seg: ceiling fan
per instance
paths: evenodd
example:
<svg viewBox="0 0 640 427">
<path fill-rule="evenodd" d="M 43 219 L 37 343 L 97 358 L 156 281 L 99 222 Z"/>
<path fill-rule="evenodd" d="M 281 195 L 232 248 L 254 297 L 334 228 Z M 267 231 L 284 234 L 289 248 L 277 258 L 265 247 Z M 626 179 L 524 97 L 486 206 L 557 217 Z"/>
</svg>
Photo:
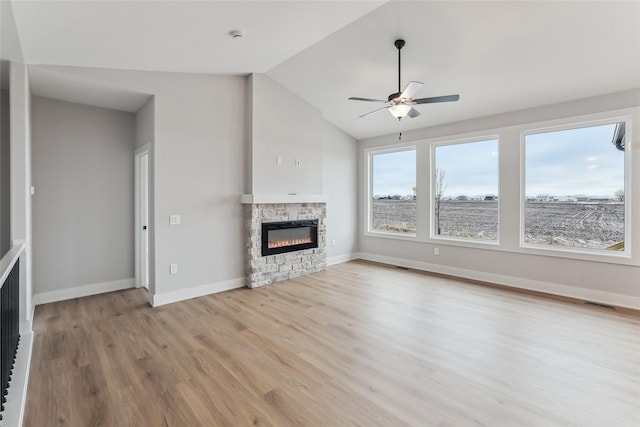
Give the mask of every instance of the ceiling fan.
<svg viewBox="0 0 640 427">
<path fill-rule="evenodd" d="M 405 42 L 402 38 L 394 41 L 394 44 L 398 51 L 398 92 L 390 94 L 387 100 L 376 99 L 356 97 L 350 97 L 349 100 L 383 103 L 387 104 L 386 106 L 362 115 L 360 117 L 366 117 L 387 109 L 392 115 L 400 120 L 408 115 L 411 118 L 418 117 L 421 113 L 412 106 L 419 104 L 437 103 L 446 102 L 454 102 L 459 100 L 459 95 L 453 95 L 413 99 L 413 98 L 425 83 L 414 81 L 410 82 L 402 92 L 401 89 L 401 49 L 405 46 Z"/>
</svg>

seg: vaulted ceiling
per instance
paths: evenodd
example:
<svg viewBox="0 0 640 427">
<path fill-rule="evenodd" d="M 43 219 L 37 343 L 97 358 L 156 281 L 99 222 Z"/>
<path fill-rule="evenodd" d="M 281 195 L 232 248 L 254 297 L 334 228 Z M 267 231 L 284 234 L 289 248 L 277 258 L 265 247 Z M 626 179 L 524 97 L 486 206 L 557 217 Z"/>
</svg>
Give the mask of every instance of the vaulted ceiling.
<svg viewBox="0 0 640 427">
<path fill-rule="evenodd" d="M 11 9 L 24 63 L 31 64 L 222 74 L 265 73 L 324 113 L 325 118 L 355 137 L 361 138 L 414 129 L 636 88 L 640 87 L 640 2 L 523 2 L 349 1 L 82 1 L 12 1 Z M 392 42 L 397 38 L 404 38 L 402 86 L 414 79 L 425 83 L 419 97 L 460 93 L 459 103 L 419 105 L 421 115 L 414 119 L 406 118 L 399 122 L 386 112 L 366 118 L 358 118 L 378 105 L 349 101 L 348 96 L 385 98 L 397 89 L 397 52 Z M 37 89 L 45 92 L 65 80 L 52 78 L 51 73 L 34 73 Z M 243 39 L 234 39 L 228 33 L 238 29 L 246 31 Z"/>
</svg>

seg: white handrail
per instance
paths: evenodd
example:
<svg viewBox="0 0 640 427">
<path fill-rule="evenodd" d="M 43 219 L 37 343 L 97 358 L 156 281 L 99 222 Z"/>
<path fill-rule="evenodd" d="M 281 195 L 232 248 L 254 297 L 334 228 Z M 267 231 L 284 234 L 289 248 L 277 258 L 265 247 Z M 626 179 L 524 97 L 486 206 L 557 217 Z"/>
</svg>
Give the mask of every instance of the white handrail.
<svg viewBox="0 0 640 427">
<path fill-rule="evenodd" d="M 25 243 L 19 243 L 21 244 L 14 245 L 5 255 L 0 261 L 0 274 L 1 272 L 0 288 L 4 285 L 5 281 L 25 248 Z"/>
</svg>

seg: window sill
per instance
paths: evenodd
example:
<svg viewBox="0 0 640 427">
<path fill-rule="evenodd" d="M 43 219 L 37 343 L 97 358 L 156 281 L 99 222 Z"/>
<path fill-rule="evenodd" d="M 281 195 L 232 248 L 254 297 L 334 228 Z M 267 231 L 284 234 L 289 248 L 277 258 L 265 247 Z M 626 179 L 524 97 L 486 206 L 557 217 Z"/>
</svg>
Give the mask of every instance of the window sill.
<svg viewBox="0 0 640 427">
<path fill-rule="evenodd" d="M 364 235 L 367 237 L 382 238 L 394 239 L 399 240 L 416 241 L 418 236 L 414 233 L 398 233 L 394 232 L 372 231 L 365 231 Z"/>
<path fill-rule="evenodd" d="M 619 252 L 607 252 L 601 253 L 590 250 L 582 250 L 559 248 L 550 248 L 532 245 L 509 245 L 495 241 L 481 241 L 454 239 L 437 237 L 425 238 L 421 238 L 416 235 L 406 235 L 395 233 L 373 232 L 368 231 L 364 233 L 364 237 L 368 237 L 397 240 L 401 240 L 432 245 L 437 245 L 504 252 L 534 256 L 541 256 L 555 258 L 563 258 L 572 260 L 596 262 L 612 264 L 635 266 L 640 266 L 640 261 L 631 257 L 629 251 Z"/>
</svg>

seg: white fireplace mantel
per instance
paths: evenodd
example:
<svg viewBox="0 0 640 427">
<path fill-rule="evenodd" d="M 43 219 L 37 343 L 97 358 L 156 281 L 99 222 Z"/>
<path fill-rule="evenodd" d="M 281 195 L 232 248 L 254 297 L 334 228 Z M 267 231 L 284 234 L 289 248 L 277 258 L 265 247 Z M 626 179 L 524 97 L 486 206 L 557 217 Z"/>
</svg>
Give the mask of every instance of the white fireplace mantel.
<svg viewBox="0 0 640 427">
<path fill-rule="evenodd" d="M 311 194 L 241 194 L 241 204 L 265 204 L 310 203 L 327 203 L 327 195 Z"/>
</svg>

